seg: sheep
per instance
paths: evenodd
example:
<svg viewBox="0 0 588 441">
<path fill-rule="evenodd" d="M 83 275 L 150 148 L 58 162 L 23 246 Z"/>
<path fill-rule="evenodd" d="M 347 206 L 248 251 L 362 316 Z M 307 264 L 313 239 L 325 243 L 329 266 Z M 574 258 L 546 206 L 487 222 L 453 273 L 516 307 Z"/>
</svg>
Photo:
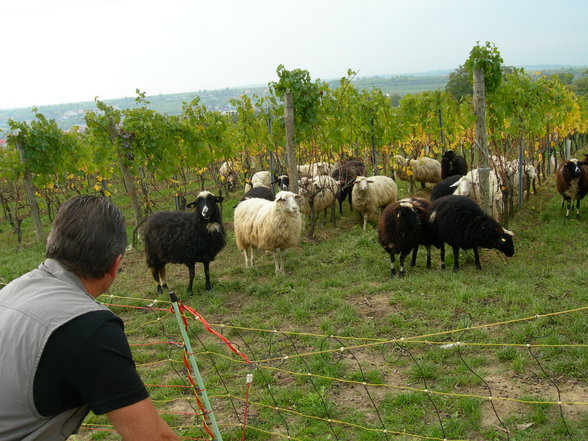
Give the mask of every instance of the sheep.
<svg viewBox="0 0 588 441">
<path fill-rule="evenodd" d="M 511 161 L 507 161 L 504 167 L 509 184 L 512 185 L 513 195 L 518 194 L 519 184 L 520 179 L 519 174 L 519 160 L 513 160 Z M 533 189 L 534 194 L 537 194 L 536 186 L 537 174 L 536 168 L 531 164 L 523 162 L 523 179 L 524 187 L 527 188 L 527 198 L 529 197 L 530 189 Z"/>
<path fill-rule="evenodd" d="M 274 256 L 275 270 L 276 274 L 284 271 L 285 258 L 284 254 L 286 249 L 298 246 L 301 240 L 302 226 L 302 221 L 297 200 L 301 199 L 301 196 L 288 191 L 281 191 L 276 194 L 274 202 L 259 198 L 248 199 L 239 203 L 234 212 L 234 228 L 237 247 L 244 252 L 246 267 L 254 267 L 254 248 L 259 248 L 271 251 Z"/>
<path fill-rule="evenodd" d="M 219 208 L 217 204 L 223 201 L 224 197 L 218 197 L 207 191 L 201 191 L 195 201 L 185 207 L 194 208 L 194 212 L 175 211 L 159 212 L 150 215 L 146 220 L 142 232 L 147 264 L 157 285 L 157 293 L 162 294 L 162 288 L 167 289 L 165 267 L 166 263 L 178 263 L 185 264 L 189 271 L 189 280 L 187 292 L 191 297 L 193 290 L 193 281 L 195 274 L 195 262 L 203 262 L 205 277 L 205 287 L 207 291 L 211 289 L 209 269 L 209 264 L 226 245 L 226 236 Z"/>
<path fill-rule="evenodd" d="M 238 182 L 238 175 L 235 169 L 233 161 L 224 161 L 219 169 L 219 174 L 224 182 L 226 182 L 227 188 L 230 191 L 234 191 Z"/>
<path fill-rule="evenodd" d="M 395 260 L 395 255 L 400 254 L 399 278 L 405 276 L 404 262 L 407 255 L 412 251 L 411 267 L 415 265 L 417 252 L 419 245 L 424 244 L 427 250 L 427 268 L 431 267 L 430 241 L 428 231 L 428 218 L 431 201 L 421 198 L 407 198 L 388 205 L 382 212 L 379 219 L 377 235 L 379 243 L 389 255 L 390 261 L 390 274 L 392 278 L 396 275 Z"/>
<path fill-rule="evenodd" d="M 330 176 L 320 175 L 313 178 L 304 177 L 299 180 L 299 194 L 304 197 L 299 202 L 301 212 L 307 216 L 311 216 L 311 201 L 314 208 L 314 212 L 317 217 L 324 212 L 324 223 L 326 222 L 327 210 L 331 206 L 334 221 L 334 213 L 336 196 L 339 192 L 339 183 Z"/>
<path fill-rule="evenodd" d="M 263 186 L 257 186 L 259 187 L 254 187 L 244 194 L 241 201 L 253 198 L 260 198 L 272 201 L 275 199 L 275 195 L 273 191 L 269 187 Z"/>
<path fill-rule="evenodd" d="M 514 256 L 513 233 L 505 229 L 491 217 L 485 214 L 479 206 L 471 199 L 465 196 L 457 195 L 448 195 L 435 200 L 430 207 L 429 230 L 433 244 L 440 249 L 441 263 L 441 268 L 445 269 L 445 242 L 453 248 L 454 263 L 453 272 L 459 271 L 459 249 L 473 249 L 475 258 L 475 265 L 477 269 L 481 269 L 478 248 L 481 247 L 499 250 L 508 257 Z"/>
<path fill-rule="evenodd" d="M 560 164 L 556 171 L 556 187 L 562 198 L 562 207 L 567 200 L 566 218 L 569 219 L 570 209 L 573 204 L 572 201 L 576 200 L 576 218 L 579 219 L 580 215 L 580 201 L 585 196 L 588 191 L 588 164 L 581 162 L 573 158 Z"/>
<path fill-rule="evenodd" d="M 348 198 L 350 209 L 352 208 L 352 191 L 354 182 L 358 176 L 364 176 L 366 171 L 364 163 L 358 160 L 346 160 L 338 167 L 332 171 L 331 176 L 333 178 L 339 183 L 339 190 L 336 196 L 339 203 L 340 213 L 343 213 L 342 207 L 344 199 Z"/>
<path fill-rule="evenodd" d="M 462 175 L 455 175 L 447 177 L 433 187 L 431 194 L 431 200 L 435 200 L 447 195 L 453 194 L 456 190 L 455 183 L 461 179 Z"/>
<path fill-rule="evenodd" d="M 464 175 L 467 173 L 468 169 L 466 161 L 464 157 L 456 154 L 453 150 L 448 150 L 443 153 L 441 160 L 441 178 L 444 179 L 454 175 Z"/>
<path fill-rule="evenodd" d="M 299 177 L 314 177 L 320 175 L 328 175 L 335 168 L 334 165 L 326 162 L 315 162 L 317 163 L 306 164 L 297 166 L 298 173 Z"/>
<path fill-rule="evenodd" d="M 272 184 L 278 184 L 279 190 L 287 190 L 289 185 L 289 179 L 287 175 L 282 175 L 278 176 L 274 174 L 273 177 L 270 171 L 260 171 L 253 174 L 249 182 L 246 183 L 245 188 L 245 193 L 249 191 L 252 188 L 259 186 L 271 187 Z"/>
<path fill-rule="evenodd" d="M 376 215 L 378 210 L 382 210 L 388 205 L 397 201 L 397 186 L 393 179 L 385 176 L 374 176 L 368 177 L 360 176 L 356 178 L 353 186 L 352 197 L 353 208 L 361 213 L 363 220 L 363 225 L 362 230 L 366 231 L 368 217 Z"/>
<path fill-rule="evenodd" d="M 458 181 L 452 185 L 455 188 L 454 195 L 468 196 L 478 202 L 481 200 L 481 192 L 479 172 L 480 169 L 475 169 L 470 171 L 464 176 L 460 177 Z M 503 211 L 503 198 L 502 187 L 499 182 L 498 176 L 494 171 L 490 170 L 489 173 L 489 183 L 491 215 L 495 220 L 499 221 Z"/>
<path fill-rule="evenodd" d="M 425 189 L 425 183 L 436 183 L 441 181 L 441 164 L 436 159 L 425 157 L 421 157 L 417 159 L 405 158 L 400 155 L 395 155 L 395 161 L 394 170 L 397 177 L 402 180 L 410 183 L 410 191 L 413 191 L 414 182 L 421 182 L 421 187 Z"/>
</svg>

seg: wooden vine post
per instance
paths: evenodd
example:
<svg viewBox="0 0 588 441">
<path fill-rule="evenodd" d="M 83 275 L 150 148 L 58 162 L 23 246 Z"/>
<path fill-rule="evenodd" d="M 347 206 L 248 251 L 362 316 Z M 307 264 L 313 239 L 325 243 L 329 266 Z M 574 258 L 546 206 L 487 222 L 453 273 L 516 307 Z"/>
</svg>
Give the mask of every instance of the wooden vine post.
<svg viewBox="0 0 588 441">
<path fill-rule="evenodd" d="M 296 150 L 294 142 L 294 109 L 292 95 L 291 91 L 286 91 L 284 101 L 285 134 L 286 142 L 286 149 L 290 191 L 298 194 L 298 176 Z"/>
<path fill-rule="evenodd" d="M 489 160 L 486 125 L 486 110 L 485 88 L 484 71 L 478 67 L 473 70 L 474 85 L 473 83 L 473 98 L 474 112 L 476 116 L 476 144 L 479 146 L 480 158 L 479 182 L 481 199 L 478 203 L 485 213 L 490 214 L 491 210 L 489 183 Z"/>
<path fill-rule="evenodd" d="M 18 152 L 20 161 L 24 167 L 24 181 L 26 193 L 34 223 L 37 240 L 43 244 L 45 241 L 45 237 L 40 216 L 40 210 L 35 197 L 35 193 L 32 175 L 26 163 L 26 158 L 24 148 L 21 141 L 17 140 L 15 145 Z"/>
</svg>

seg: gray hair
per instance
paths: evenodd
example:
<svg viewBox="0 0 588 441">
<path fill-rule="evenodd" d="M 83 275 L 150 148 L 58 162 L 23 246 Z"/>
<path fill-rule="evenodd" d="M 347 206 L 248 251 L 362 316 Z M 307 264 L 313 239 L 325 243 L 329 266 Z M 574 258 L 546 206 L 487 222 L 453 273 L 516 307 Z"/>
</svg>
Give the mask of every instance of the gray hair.
<svg viewBox="0 0 588 441">
<path fill-rule="evenodd" d="M 68 269 L 80 277 L 100 279 L 110 270 L 118 255 L 124 254 L 127 239 L 123 214 L 108 198 L 87 195 L 73 197 L 68 200 L 60 207 L 47 240 L 46 249 L 46 257 L 55 259 Z"/>
</svg>

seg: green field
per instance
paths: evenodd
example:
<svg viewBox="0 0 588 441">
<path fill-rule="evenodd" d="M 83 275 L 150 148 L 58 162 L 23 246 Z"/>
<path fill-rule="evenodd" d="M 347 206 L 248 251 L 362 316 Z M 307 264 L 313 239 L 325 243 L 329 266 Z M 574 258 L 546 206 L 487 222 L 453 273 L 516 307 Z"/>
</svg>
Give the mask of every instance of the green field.
<svg viewBox="0 0 588 441">
<path fill-rule="evenodd" d="M 190 337 L 224 440 L 240 440 L 243 417 L 246 373 L 254 373 L 249 398 L 246 440 L 506 440 L 588 440 L 588 208 L 584 206 L 581 220 L 565 220 L 552 180 L 539 184 L 539 195 L 532 195 L 508 226 L 515 232 L 515 255 L 509 259 L 495 251 L 481 251 L 482 271 L 475 270 L 472 253 L 462 253 L 461 272 L 440 271 L 438 252 L 433 251 L 433 270 L 424 269 L 424 250 L 404 279 L 389 279 L 388 257 L 377 242 L 374 221 L 363 234 L 359 217 L 346 206 L 335 227 L 320 224 L 313 240 L 304 239 L 300 247 L 286 253 L 286 275 L 275 276 L 272 256 L 259 253 L 257 268 L 245 270 L 243 255 L 236 249 L 232 227 L 232 210 L 240 195 L 236 193 L 222 204 L 229 243 L 211 266 L 213 290 L 205 293 L 202 266 L 197 266 L 194 298 L 186 299 L 187 269 L 179 265 L 168 266 L 168 281 L 171 288 L 254 363 L 247 365 L 192 317 L 188 317 Z M 186 439 L 209 439 L 200 428 L 196 400 L 188 385 L 180 346 L 181 334 L 164 295 L 152 310 L 144 307 L 156 298 L 154 284 L 146 270 L 141 250 L 128 250 L 121 273 L 110 291 L 99 298 L 124 319 L 129 340 L 142 376 L 165 419 Z M 35 244 L 31 225 L 24 221 L 25 245 L 19 249 L 7 223 L 0 223 L 0 283 L 6 283 L 42 261 L 43 247 Z M 76 439 L 118 439 L 104 418 L 91 415 Z M 113 198 L 131 220 L 131 209 L 120 192 Z M 408 196 L 405 184 L 400 184 L 400 196 Z M 451 269 L 451 252 L 446 261 Z"/>
</svg>

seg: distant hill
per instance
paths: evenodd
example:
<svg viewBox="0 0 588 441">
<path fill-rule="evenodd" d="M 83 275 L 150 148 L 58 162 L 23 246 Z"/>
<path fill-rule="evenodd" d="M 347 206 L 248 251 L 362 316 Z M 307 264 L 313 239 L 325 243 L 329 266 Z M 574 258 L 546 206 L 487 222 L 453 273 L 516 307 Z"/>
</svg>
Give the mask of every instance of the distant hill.
<svg viewBox="0 0 588 441">
<path fill-rule="evenodd" d="M 150 103 L 149 107 L 160 113 L 165 113 L 173 115 L 181 113 L 183 102 L 188 102 L 198 96 L 203 104 L 210 110 L 219 111 L 231 111 L 230 99 L 239 97 L 244 94 L 251 96 L 263 96 L 269 93 L 267 85 L 254 86 L 222 89 L 148 96 Z M 450 70 L 441 70 L 419 73 L 409 73 L 401 75 L 383 75 L 355 78 L 353 84 L 360 90 L 366 89 L 379 88 L 385 93 L 395 95 L 399 98 L 406 94 L 412 94 L 424 91 L 444 89 L 447 83 Z M 95 103 L 91 101 L 56 105 L 38 106 L 39 111 L 49 119 L 55 119 L 61 128 L 66 130 L 75 125 L 84 125 L 84 111 L 96 109 Z M 30 107 L 0 110 L 0 138 L 4 138 L 8 127 L 8 120 L 29 121 L 34 117 Z M 558 73 L 571 73 L 577 76 L 585 75 L 586 67 L 559 66 L 526 66 L 525 70 L 533 76 L 541 74 L 546 75 L 552 75 Z M 104 101 L 108 104 L 119 109 L 131 108 L 135 106 L 135 97 L 126 97 Z M 331 88 L 337 88 L 340 79 L 326 80 Z"/>
</svg>

